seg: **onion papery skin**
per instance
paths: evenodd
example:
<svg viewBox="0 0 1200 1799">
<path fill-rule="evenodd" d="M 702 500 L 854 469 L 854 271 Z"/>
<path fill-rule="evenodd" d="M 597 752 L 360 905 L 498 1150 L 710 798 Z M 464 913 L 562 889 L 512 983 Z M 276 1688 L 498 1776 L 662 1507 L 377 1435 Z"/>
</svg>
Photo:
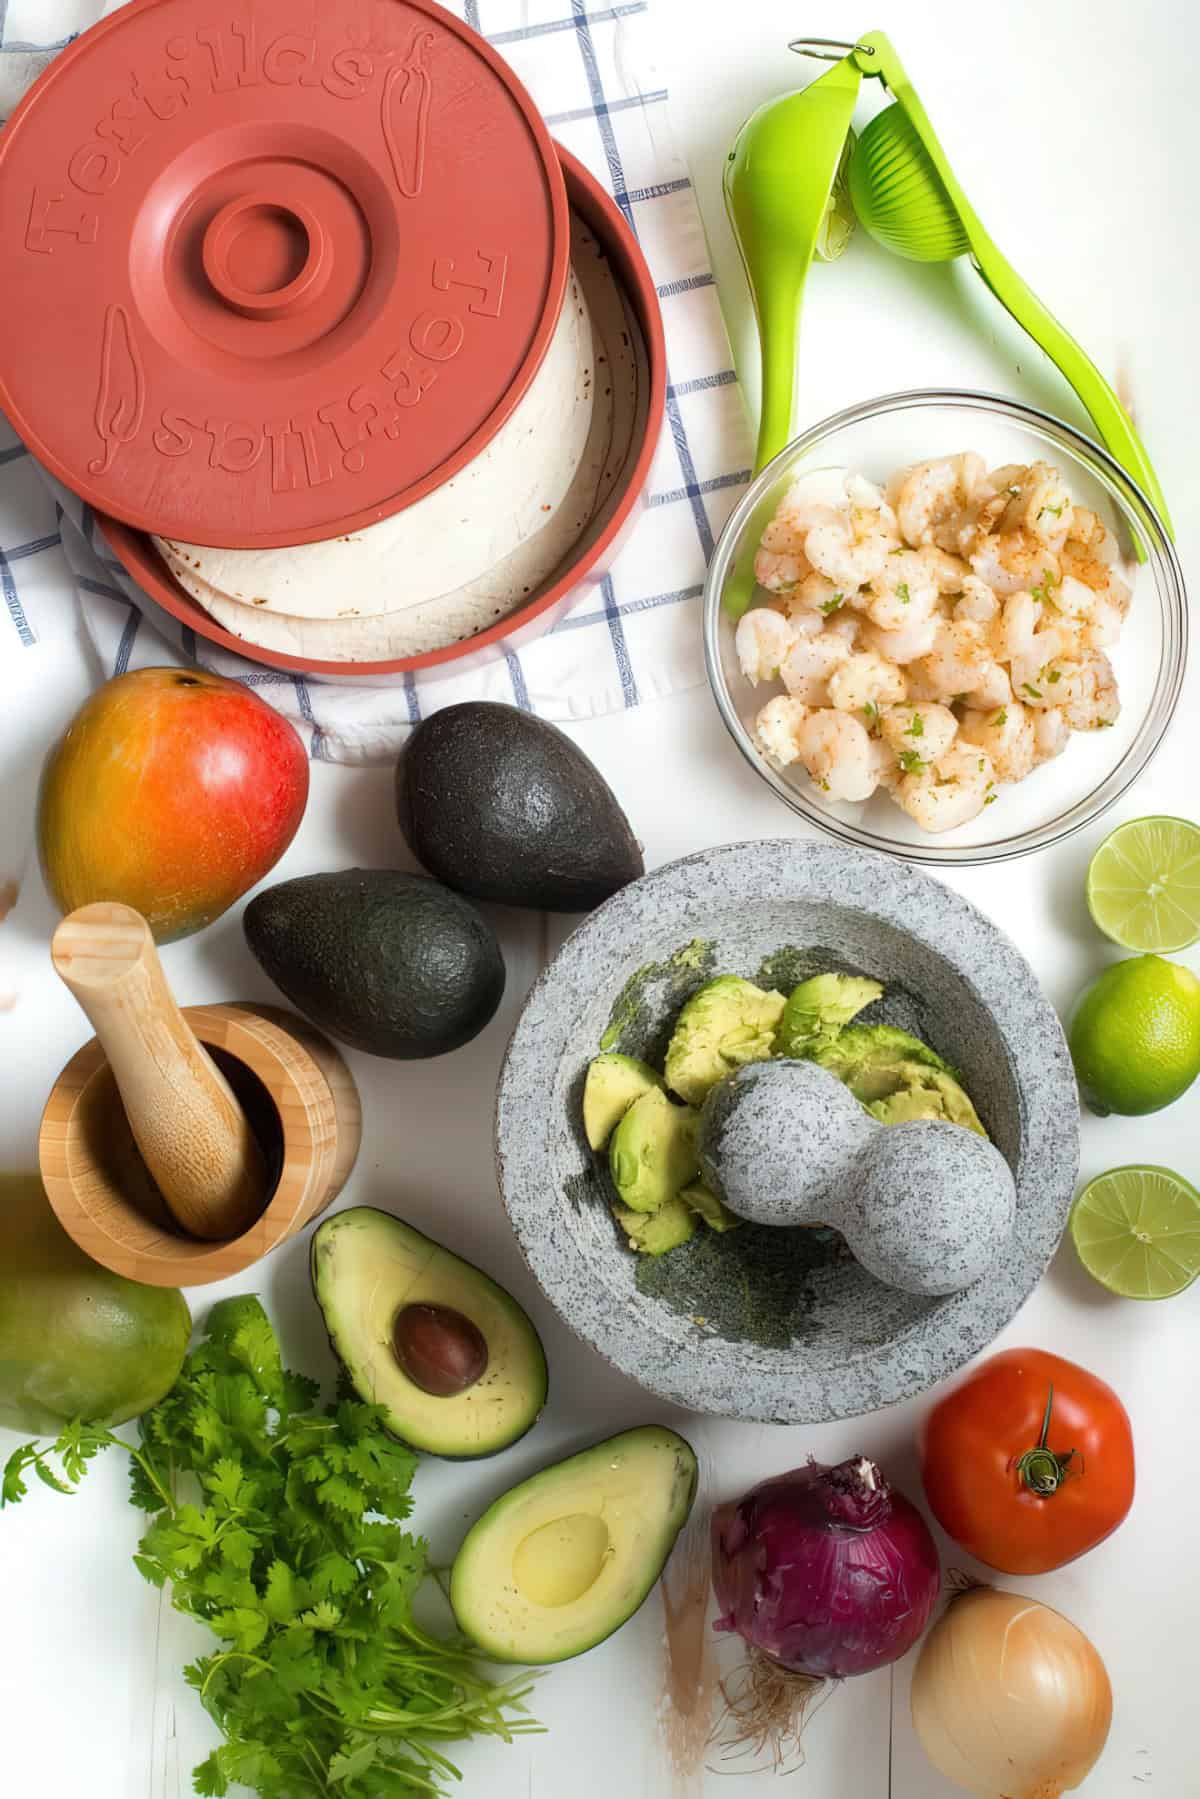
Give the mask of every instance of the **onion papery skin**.
<svg viewBox="0 0 1200 1799">
<path fill-rule="evenodd" d="M 1019 1594 L 978 1587 L 954 1599 L 928 1635 L 914 1670 L 911 1692 L 912 1724 L 927 1756 L 941 1774 L 967 1792 L 996 1799 L 1057 1799 L 1083 1783 L 1104 1749 L 1111 1721 L 1112 1691 L 1103 1660 L 1084 1632 L 1052 1608 Z"/>
<path fill-rule="evenodd" d="M 713 1583 L 721 1613 L 714 1629 L 737 1632 L 755 1649 L 786 1670 L 816 1679 L 840 1679 L 873 1671 L 903 1656 L 925 1630 L 940 1589 L 940 1564 L 937 1550 L 923 1517 L 903 1495 L 890 1489 L 877 1467 L 859 1456 L 831 1468 L 816 1462 L 763 1482 L 740 1499 L 717 1508 L 712 1519 Z"/>
</svg>

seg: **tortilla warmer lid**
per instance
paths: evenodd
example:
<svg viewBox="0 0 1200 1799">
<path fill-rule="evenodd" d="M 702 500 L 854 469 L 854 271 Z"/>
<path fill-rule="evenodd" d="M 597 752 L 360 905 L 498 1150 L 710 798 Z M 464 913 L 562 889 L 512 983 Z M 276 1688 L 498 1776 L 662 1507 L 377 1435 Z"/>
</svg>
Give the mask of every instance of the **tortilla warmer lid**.
<svg viewBox="0 0 1200 1799">
<path fill-rule="evenodd" d="M 478 454 L 519 402 L 546 352 L 564 298 L 570 237 L 563 176 L 547 129 L 514 74 L 480 37 L 430 0 L 243 0 L 235 12 L 208 0 L 133 0 L 62 51 L 23 100 L 0 139 L 0 406 L 37 457 L 92 506 L 140 529 L 199 543 L 263 548 L 336 537 L 395 512 L 439 486 Z"/>
</svg>

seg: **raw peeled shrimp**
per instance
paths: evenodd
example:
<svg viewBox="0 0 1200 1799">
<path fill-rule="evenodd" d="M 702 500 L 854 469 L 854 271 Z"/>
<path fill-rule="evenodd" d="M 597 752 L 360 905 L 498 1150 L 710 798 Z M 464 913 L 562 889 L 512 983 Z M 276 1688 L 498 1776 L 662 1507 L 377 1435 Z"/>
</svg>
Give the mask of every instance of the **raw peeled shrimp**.
<svg viewBox="0 0 1200 1799">
<path fill-rule="evenodd" d="M 852 654 L 839 664 L 828 677 L 827 686 L 830 703 L 840 711 L 859 712 L 871 705 L 892 704 L 904 700 L 907 684 L 901 670 L 871 650 Z"/>
<path fill-rule="evenodd" d="M 881 736 L 898 754 L 914 752 L 925 762 L 935 762 L 951 747 L 958 730 L 958 721 L 950 709 L 936 703 L 915 704 L 911 702 L 881 708 L 879 721 Z"/>
<path fill-rule="evenodd" d="M 1011 595 L 1004 601 L 999 618 L 990 631 L 990 639 L 996 659 L 1005 663 L 1028 656 L 1043 613 L 1042 603 L 1024 590 Z"/>
<path fill-rule="evenodd" d="M 771 551 L 761 548 L 756 553 L 754 563 L 755 580 L 770 593 L 791 594 L 810 572 L 810 565 L 803 555 Z"/>
<path fill-rule="evenodd" d="M 993 535 L 983 538 L 968 559 L 974 573 L 991 587 L 998 597 L 1003 598 L 1022 590 L 1036 594 L 1039 588 L 1044 591 L 1057 586 L 1060 576 L 1058 557 L 1044 545 L 1022 532 L 1012 532 L 1001 536 Z"/>
<path fill-rule="evenodd" d="M 1012 522 L 1052 549 L 1060 550 L 1070 535 L 1074 520 L 1074 509 L 1069 495 L 1058 471 L 1040 460 L 1031 466 L 1021 487 L 1018 516 Z"/>
<path fill-rule="evenodd" d="M 795 487 L 789 491 L 762 533 L 760 544 L 766 550 L 800 557 L 804 555 L 804 541 L 809 531 L 819 524 L 836 524 L 845 518 L 844 511 L 830 505 L 827 501 L 808 498 Z"/>
<path fill-rule="evenodd" d="M 1106 650 L 1115 643 L 1132 596 L 1114 537 L 1094 511 L 1074 505 L 1058 471 L 1045 461 L 985 471 L 980 458 L 964 454 L 899 471 L 884 493 L 861 476 L 829 470 L 794 486 L 761 537 L 759 576 L 777 597 L 737 627 L 738 656 L 750 680 L 781 679 L 786 690 L 764 706 L 755 725 L 759 746 L 780 767 L 799 761 L 833 798 L 860 801 L 882 785 L 923 830 L 944 831 L 967 822 L 995 797 L 996 782 L 1015 783 L 1062 751 L 1071 732 L 1112 724 L 1120 706 Z"/>
<path fill-rule="evenodd" d="M 994 662 L 975 688 L 962 696 L 967 704 L 976 709 L 994 708 L 1005 704 L 1012 696 L 1012 687 L 1008 671 L 1001 663 Z"/>
<path fill-rule="evenodd" d="M 824 623 L 824 631 L 827 636 L 842 639 L 850 650 L 855 647 L 863 622 L 857 614 L 847 608 L 842 608 L 832 615 L 828 621 Z"/>
<path fill-rule="evenodd" d="M 870 583 L 867 594 L 858 601 L 873 622 L 884 630 L 899 630 L 912 618 L 927 618 L 938 605 L 938 587 L 930 577 L 926 564 L 914 552 L 901 550 L 888 555 L 880 572 Z"/>
<path fill-rule="evenodd" d="M 935 699 L 949 699 L 974 692 L 990 675 L 996 664 L 983 627 L 971 621 L 943 620 L 939 625 L 933 648 L 917 665 L 918 673 L 924 677 Z"/>
<path fill-rule="evenodd" d="M 900 545 L 894 514 L 886 504 L 864 504 L 851 502 L 846 510 L 831 511 L 828 507 L 804 538 L 805 553 L 813 566 L 849 597 L 879 572 L 890 552 Z M 873 495 L 875 490 L 864 484 L 864 491 Z"/>
<path fill-rule="evenodd" d="M 1000 610 L 1000 604 L 993 590 L 983 581 L 973 574 L 968 574 L 963 581 L 962 588 L 953 610 L 955 618 L 987 625 L 997 618 Z"/>
<path fill-rule="evenodd" d="M 1061 683 L 1056 690 L 1058 707 L 1072 730 L 1081 731 L 1107 727 L 1114 724 L 1120 713 L 1120 703 L 1114 674 L 1108 658 L 1099 651 L 1090 651 L 1080 663 L 1066 665 Z"/>
<path fill-rule="evenodd" d="M 1070 727 L 1060 711 L 1053 709 L 1044 709 L 1031 713 L 1034 738 L 1034 753 L 1035 765 L 1054 759 L 1065 750 L 1071 734 Z"/>
<path fill-rule="evenodd" d="M 850 645 L 842 634 L 825 629 L 818 634 L 798 637 L 781 666 L 780 675 L 789 693 L 811 707 L 828 705 L 828 679 L 836 667 L 850 655 Z"/>
<path fill-rule="evenodd" d="M 984 462 L 971 452 L 951 458 L 917 464 L 899 476 L 893 492 L 889 490 L 903 538 L 913 547 L 933 541 L 934 528 L 954 512 L 969 506 L 984 476 Z"/>
<path fill-rule="evenodd" d="M 968 709 L 964 712 L 958 727 L 959 742 L 972 745 L 986 752 L 991 762 L 996 779 L 1003 782 L 1020 782 L 1033 770 L 1036 758 L 1036 743 L 1033 717 L 1019 701 L 1011 700 L 994 711 L 979 711 Z"/>
<path fill-rule="evenodd" d="M 786 767 L 798 759 L 799 751 L 796 740 L 797 731 L 809 714 L 809 708 L 796 698 L 786 694 L 776 696 L 766 703 L 758 715 L 755 726 L 755 735 L 759 745 L 767 755 L 781 767 Z"/>
<path fill-rule="evenodd" d="M 820 614 L 827 617 L 838 611 L 850 598 L 846 591 L 839 588 L 823 574 L 811 569 L 790 596 L 790 609 L 793 613 L 804 610 Z"/>
<path fill-rule="evenodd" d="M 902 777 L 902 769 L 895 750 L 884 738 L 872 735 L 870 739 L 871 747 L 871 771 L 877 784 L 890 791 L 895 788 Z"/>
<path fill-rule="evenodd" d="M 916 553 L 928 579 L 932 581 L 940 594 L 961 594 L 964 590 L 964 583 L 972 578 L 969 565 L 960 555 L 950 553 L 931 543 L 922 546 Z"/>
<path fill-rule="evenodd" d="M 898 802 L 920 828 L 929 832 L 940 832 L 958 827 L 977 817 L 994 793 L 995 775 L 986 752 L 974 748 L 955 745 L 930 768 L 921 773 L 905 775 L 894 794 Z"/>
<path fill-rule="evenodd" d="M 769 607 L 754 607 L 745 613 L 739 621 L 735 633 L 735 648 L 743 674 L 753 685 L 778 678 L 784 661 L 796 640 L 796 633 L 789 620 Z"/>
<path fill-rule="evenodd" d="M 822 709 L 810 713 L 796 731 L 798 757 L 815 783 L 833 799 L 854 802 L 867 800 L 875 790 L 877 758 L 865 727 L 848 713 L 830 709 Z"/>
<path fill-rule="evenodd" d="M 884 630 L 869 622 L 863 625 L 861 636 L 863 645 L 874 650 L 885 659 L 900 665 L 908 665 L 928 655 L 934 647 L 941 619 L 936 612 L 923 617 L 908 618 L 895 630 Z"/>
</svg>

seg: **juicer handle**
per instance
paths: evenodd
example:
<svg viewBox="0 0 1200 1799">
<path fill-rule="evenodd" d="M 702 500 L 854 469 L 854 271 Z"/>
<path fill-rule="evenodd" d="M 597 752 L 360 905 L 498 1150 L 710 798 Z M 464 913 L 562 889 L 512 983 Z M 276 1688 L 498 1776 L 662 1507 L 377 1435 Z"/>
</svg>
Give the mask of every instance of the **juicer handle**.
<svg viewBox="0 0 1200 1799">
<path fill-rule="evenodd" d="M 261 1213 L 269 1196 L 267 1168 L 261 1149 L 232 1090 L 183 1017 L 167 985 L 151 932 L 142 916 L 127 906 L 103 901 L 76 910 L 59 924 L 50 947 L 55 970 L 88 1016 L 107 1057 L 137 1146 L 174 1217 L 187 1233 L 208 1241 L 239 1237 Z"/>
<path fill-rule="evenodd" d="M 928 115 L 886 33 L 870 31 L 855 47 L 854 58 L 862 73 L 879 78 L 909 119 L 948 195 L 965 232 L 975 265 L 988 287 L 1014 319 L 1050 357 L 1079 396 L 1108 449 L 1152 503 L 1169 537 L 1175 536 L 1164 495 L 1147 452 L 1120 399 L 1088 355 L 1038 299 L 991 239 L 953 172 Z M 1135 531 L 1132 544 L 1139 561 L 1146 561 L 1145 547 Z"/>
<path fill-rule="evenodd" d="M 1133 423 L 1113 388 L 1083 349 L 1034 294 L 984 232 L 972 233 L 972 249 L 976 267 L 990 290 L 1010 314 L 1056 364 L 1087 410 L 1107 448 L 1153 505 L 1168 535 L 1174 540 L 1175 533 L 1163 492 L 1148 454 Z M 1139 560 L 1145 560 L 1143 547 L 1134 537 Z"/>
</svg>

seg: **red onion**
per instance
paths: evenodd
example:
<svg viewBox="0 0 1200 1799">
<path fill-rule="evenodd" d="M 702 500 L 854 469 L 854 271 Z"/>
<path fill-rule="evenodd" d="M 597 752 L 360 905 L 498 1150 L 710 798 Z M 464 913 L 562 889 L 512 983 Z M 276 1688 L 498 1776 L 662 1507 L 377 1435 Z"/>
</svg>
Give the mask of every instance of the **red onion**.
<svg viewBox="0 0 1200 1799">
<path fill-rule="evenodd" d="M 717 1631 L 735 1631 L 778 1667 L 815 1679 L 838 1679 L 871 1671 L 898 1659 L 918 1640 L 928 1623 L 940 1586 L 938 1551 L 923 1517 L 903 1495 L 890 1489 L 876 1464 L 858 1456 L 833 1467 L 815 1462 L 764 1482 L 714 1513 L 712 1531 L 713 1581 L 722 1614 L 714 1626 Z"/>
</svg>

